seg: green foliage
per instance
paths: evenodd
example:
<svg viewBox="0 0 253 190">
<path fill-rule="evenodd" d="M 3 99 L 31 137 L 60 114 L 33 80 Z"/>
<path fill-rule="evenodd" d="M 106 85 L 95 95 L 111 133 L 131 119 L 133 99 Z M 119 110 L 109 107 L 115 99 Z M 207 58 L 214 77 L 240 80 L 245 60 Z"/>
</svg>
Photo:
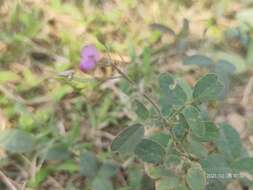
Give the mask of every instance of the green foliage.
<svg viewBox="0 0 253 190">
<path fill-rule="evenodd" d="M 192 133 L 197 136 L 203 136 L 205 134 L 205 130 L 204 123 L 203 124 L 202 119 L 200 113 L 198 109 L 192 106 L 188 106 L 183 110 L 183 114 L 189 127 L 190 128 Z"/>
<path fill-rule="evenodd" d="M 159 84 L 161 92 L 160 103 L 163 114 L 167 116 L 171 114 L 172 114 L 173 110 L 183 105 L 186 101 L 187 100 L 187 96 L 183 89 L 178 83 L 172 75 L 165 73 L 166 74 L 161 74 L 159 78 Z"/>
<path fill-rule="evenodd" d="M 247 158 L 242 158 L 236 161 L 235 162 L 233 165 L 233 169 L 237 170 L 238 172 L 242 171 L 247 172 L 253 175 L 253 158 L 249 158 L 251 157 Z"/>
<path fill-rule="evenodd" d="M 153 1 L 121 0 L 116 3 L 99 0 L 84 2 L 80 0 L 65 1 L 61 0 L 43 1 L 0 1 L 1 28 L 0 37 L 0 169 L 19 189 L 20 179 L 24 177 L 25 189 L 38 189 L 55 188 L 70 190 L 86 189 L 91 190 L 139 190 L 143 189 L 172 190 L 225 190 L 228 184 L 235 180 L 246 188 L 253 189 L 252 182 L 245 177 L 229 178 L 229 174 L 247 173 L 246 176 L 253 175 L 252 160 L 240 140 L 240 136 L 234 128 L 225 123 L 219 124 L 212 122 L 223 118 L 224 110 L 216 111 L 225 104 L 224 109 L 237 106 L 233 101 L 241 97 L 242 89 L 248 84 L 253 61 L 252 18 L 252 10 L 245 1 L 236 2 L 236 7 L 227 0 L 216 3 L 205 1 L 197 3 L 191 0 L 167 1 L 163 0 Z M 80 60 L 80 48 L 87 43 L 95 43 L 102 55 L 93 80 L 93 74 L 78 73 L 78 64 Z M 109 81 L 105 79 L 119 75 L 107 64 L 114 60 L 134 83 L 129 83 L 126 79 Z M 186 19 L 178 22 L 185 10 L 190 10 L 193 16 L 201 17 L 206 14 L 211 16 L 204 22 L 199 22 L 195 32 L 195 24 Z M 74 71 L 74 77 L 57 77 L 58 73 L 67 69 Z M 219 104 L 213 101 L 224 99 L 228 94 L 232 98 Z M 130 126 L 120 132 L 113 141 L 113 137 L 123 126 Z M 201 78 L 192 86 L 197 76 L 209 73 Z M 245 109 L 244 120 L 249 116 L 250 109 Z M 1 180 L 0 189 L 7 189 Z M 103 44 L 107 44 L 110 50 L 106 50 Z M 144 97 L 145 93 L 153 102 Z M 107 57 L 108 53 L 112 55 L 112 59 Z M 235 90 L 230 95 L 228 90 Z M 237 27 L 229 27 L 230 23 Z M 251 105 L 250 100 L 245 107 Z M 131 99 L 137 100 L 130 104 Z"/>
<path fill-rule="evenodd" d="M 104 177 L 105 178 L 109 178 L 115 176 L 117 174 L 119 167 L 117 164 L 109 161 L 105 162 L 104 162 L 100 168 L 98 172 L 98 176 Z"/>
<path fill-rule="evenodd" d="M 164 147 L 165 148 L 166 148 L 170 140 L 170 136 L 168 134 L 161 132 L 157 132 L 153 134 L 151 134 L 153 135 L 148 138 L 158 143 Z"/>
<path fill-rule="evenodd" d="M 46 160 L 68 160 L 70 157 L 70 153 L 67 146 L 65 144 L 65 146 L 60 144 L 58 145 L 56 145 L 50 148 L 47 153 Z"/>
<path fill-rule="evenodd" d="M 209 57 L 202 55 L 197 55 L 199 54 L 191 56 L 190 56 L 183 60 L 185 61 L 183 63 L 187 65 L 195 65 L 193 64 L 198 65 L 204 67 L 210 67 L 213 63 L 213 62 Z"/>
<path fill-rule="evenodd" d="M 201 167 L 197 165 L 193 165 L 189 170 L 188 168 L 186 179 L 187 183 L 191 189 L 192 190 L 203 190 L 205 188 L 206 182 L 206 178 L 205 173 L 201 168 Z"/>
<path fill-rule="evenodd" d="M 135 149 L 135 153 L 137 156 L 138 157 L 144 161 L 147 162 L 155 164 L 157 164 L 159 163 L 164 159 L 165 151 L 161 145 L 151 140 L 147 139 L 142 139 L 138 145 L 137 145 Z"/>
<path fill-rule="evenodd" d="M 95 156 L 92 154 L 88 152 L 87 152 L 80 154 L 80 171 L 81 175 L 88 177 L 92 177 L 96 176 L 97 171 L 98 167 L 98 164 Z"/>
<path fill-rule="evenodd" d="M 167 177 L 168 176 L 164 177 L 158 180 L 156 186 L 156 190 L 166 190 L 170 189 L 177 188 L 178 184 L 180 183 L 179 178 L 174 176 L 172 177 L 173 176 Z"/>
<path fill-rule="evenodd" d="M 234 160 L 241 156 L 241 148 L 240 137 L 236 130 L 229 125 L 227 124 L 221 124 L 219 128 L 220 133 L 220 137 L 217 141 L 217 146 L 220 152 L 221 152 L 225 155 L 228 160 Z"/>
<path fill-rule="evenodd" d="M 228 162 L 226 161 L 224 156 L 220 154 L 213 153 L 209 155 L 208 156 L 206 159 L 201 160 L 201 162 L 202 168 L 207 172 L 205 173 L 214 174 L 226 174 L 231 172 L 231 170 Z"/>
<path fill-rule="evenodd" d="M 250 165 L 252 164 L 252 158 L 243 158 L 243 150 L 238 133 L 230 126 L 224 123 L 217 125 L 208 119 L 208 115 L 202 110 L 201 103 L 219 100 L 221 91 L 222 92 L 224 87 L 217 74 L 210 73 L 199 79 L 193 89 L 188 90 L 188 92 L 192 91 L 192 95 L 187 95 L 182 80 L 180 82 L 172 75 L 166 73 L 160 75 L 158 80 L 160 92 L 158 98 L 160 101 L 160 110 L 157 110 L 158 119 L 161 123 L 162 129 L 158 132 L 153 132 L 150 136 L 144 135 L 144 126 L 140 126 L 136 128 L 128 127 L 115 138 L 112 144 L 112 150 L 120 150 L 122 146 L 123 154 L 130 147 L 130 152 L 134 150 L 134 154 L 144 162 L 153 164 L 153 168 L 149 169 L 149 175 L 156 179 L 160 179 L 156 183 L 156 188 L 160 190 L 169 189 L 187 189 L 187 186 L 192 190 L 202 190 L 206 188 L 212 189 L 214 187 L 220 189 L 232 179 L 226 178 L 233 171 L 245 171 L 252 173 Z M 183 167 L 188 167 L 189 163 L 191 167 L 181 174 L 185 177 L 187 185 L 181 182 L 180 176 L 174 176 L 173 181 L 170 174 L 176 168 L 181 171 Z M 138 109 L 140 118 L 147 118 L 143 117 L 147 110 L 141 102 L 138 102 L 140 108 Z M 205 59 L 205 61 L 214 64 L 208 58 L 199 56 L 197 60 Z M 207 143 L 211 143 L 212 151 L 209 151 L 206 147 Z M 220 175 L 224 176 L 224 180 L 222 183 L 218 180 Z M 229 66 L 225 69 L 228 73 L 232 73 L 234 69 L 229 70 Z M 216 176 L 217 180 L 212 180 L 212 175 Z M 148 121 L 152 122 L 153 118 L 151 116 Z M 153 103 L 146 99 L 153 107 Z M 138 137 L 134 135 L 138 132 Z M 179 182 L 182 186 L 177 186 Z"/>
<path fill-rule="evenodd" d="M 144 127 L 138 123 L 127 128 L 123 131 L 116 137 L 112 143 L 111 148 L 112 146 L 112 151 L 118 151 L 124 154 L 130 153 L 133 152 L 138 143 L 140 142 L 143 137 L 144 133 Z"/>
<path fill-rule="evenodd" d="M 194 87 L 193 96 L 196 101 L 202 102 L 206 101 L 217 100 L 221 92 L 224 87 L 222 83 L 218 80 L 218 76 L 214 74 L 207 74 L 207 75 L 201 78 Z"/>
<path fill-rule="evenodd" d="M 5 130 L 0 133 L 0 147 L 3 147 L 4 149 L 13 153 L 27 153 L 32 151 L 34 147 L 34 138 L 31 134 L 20 130 L 14 129 L 7 129 L 9 130 Z"/>
<path fill-rule="evenodd" d="M 103 190 L 105 189 L 112 190 L 114 189 L 112 184 L 111 181 L 105 178 L 99 177 L 97 177 L 97 179 L 96 177 L 92 183 L 92 188 L 95 190 Z"/>
<path fill-rule="evenodd" d="M 140 102 L 141 101 L 135 100 L 133 104 L 133 107 L 135 107 L 135 111 L 139 118 L 143 120 L 147 120 L 149 117 L 149 112 L 147 108 L 146 109 L 145 105 Z"/>
</svg>

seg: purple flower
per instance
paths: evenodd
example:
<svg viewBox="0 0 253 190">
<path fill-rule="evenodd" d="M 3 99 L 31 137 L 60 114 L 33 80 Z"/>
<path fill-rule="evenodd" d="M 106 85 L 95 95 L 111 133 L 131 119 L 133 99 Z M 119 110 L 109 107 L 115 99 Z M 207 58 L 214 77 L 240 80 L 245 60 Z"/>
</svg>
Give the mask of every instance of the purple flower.
<svg viewBox="0 0 253 190">
<path fill-rule="evenodd" d="M 80 69 L 84 72 L 88 72 L 93 70 L 95 67 L 100 58 L 100 56 L 95 46 L 91 44 L 89 45 L 87 45 L 82 48 L 81 53 Z"/>
</svg>

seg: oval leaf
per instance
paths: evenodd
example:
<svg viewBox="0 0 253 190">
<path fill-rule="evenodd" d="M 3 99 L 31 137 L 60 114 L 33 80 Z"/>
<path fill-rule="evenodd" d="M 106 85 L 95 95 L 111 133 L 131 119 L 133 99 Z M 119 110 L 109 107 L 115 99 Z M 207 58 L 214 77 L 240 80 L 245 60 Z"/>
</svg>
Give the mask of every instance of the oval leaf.
<svg viewBox="0 0 253 190">
<path fill-rule="evenodd" d="M 179 183 L 180 183 L 180 178 L 179 178 L 175 176 L 171 176 L 167 177 L 166 175 L 166 177 L 162 177 L 162 178 L 156 181 L 156 190 L 166 190 L 173 189 L 177 188 Z"/>
<path fill-rule="evenodd" d="M 197 139 L 198 140 L 204 142 L 212 141 L 213 142 L 217 141 L 217 140 L 219 137 L 219 130 L 213 122 L 208 121 L 204 121 L 203 124 L 205 127 L 205 132 L 204 136 L 200 136 L 196 137 Z"/>
<path fill-rule="evenodd" d="M 186 179 L 187 183 L 192 190 L 203 190 L 205 189 L 206 181 L 205 172 L 201 169 L 202 168 L 196 165 L 195 167 L 195 165 L 191 167 L 187 172 L 187 174 Z"/>
<path fill-rule="evenodd" d="M 163 159 L 165 154 L 165 151 L 161 145 L 151 140 L 147 139 L 142 139 L 140 143 L 136 146 L 135 150 L 135 154 L 141 159 L 145 162 L 147 162 L 151 163 L 156 164 L 160 163 Z"/>
<path fill-rule="evenodd" d="M 233 168 L 239 171 L 239 172 L 244 171 L 244 172 L 248 172 L 253 175 L 253 158 L 249 158 L 249 157 L 247 158 L 243 158 L 237 161 L 233 164 Z"/>
<path fill-rule="evenodd" d="M 6 150 L 15 153 L 24 153 L 32 151 L 34 143 L 34 139 L 32 135 L 26 132 L 20 130 L 14 129 L 7 129 L 9 130 L 5 130 L 0 133 L 0 146 L 4 148 Z"/>
<path fill-rule="evenodd" d="M 119 166 L 115 163 L 111 161 L 106 161 L 108 162 L 104 162 L 102 166 L 100 168 L 98 174 L 98 176 L 106 178 L 108 178 L 112 177 L 116 175 L 119 169 Z"/>
<path fill-rule="evenodd" d="M 160 99 L 160 104 L 164 115 L 169 115 L 172 113 L 173 109 L 172 110 L 173 106 L 175 108 L 182 105 L 186 102 L 187 98 L 187 95 L 184 90 L 180 85 L 178 81 L 174 79 L 175 78 L 171 75 L 166 73 L 162 74 L 161 74 L 159 78 L 159 85 L 162 93 Z"/>
<path fill-rule="evenodd" d="M 97 159 L 96 158 L 93 154 L 89 152 L 85 152 L 80 155 L 80 173 L 82 176 L 89 177 L 94 177 L 96 175 L 98 167 Z"/>
<path fill-rule="evenodd" d="M 158 143 L 164 147 L 165 148 L 166 148 L 169 142 L 170 138 L 171 137 L 167 134 L 163 132 L 155 132 L 154 135 L 153 133 L 151 137 L 150 135 L 150 139 Z"/>
<path fill-rule="evenodd" d="M 114 190 L 113 185 L 110 179 L 102 177 L 98 176 L 100 177 L 96 177 L 92 182 L 92 189 L 95 190 Z"/>
<path fill-rule="evenodd" d="M 191 153 L 195 155 L 198 158 L 203 159 L 207 157 L 208 153 L 208 152 L 201 143 L 192 139 L 189 139 L 189 143 L 188 141 L 187 144 L 185 146 L 186 150 Z"/>
<path fill-rule="evenodd" d="M 139 118 L 143 120 L 144 120 L 148 119 L 149 115 L 149 112 L 147 108 L 146 108 L 144 104 L 137 100 L 135 100 L 134 103 L 135 111 Z"/>
<path fill-rule="evenodd" d="M 196 107 L 192 106 L 188 106 L 183 110 L 183 114 L 187 123 L 189 126 L 193 134 L 198 137 L 200 136 L 200 137 L 205 135 L 205 127 L 201 117 L 200 113 Z"/>
<path fill-rule="evenodd" d="M 137 144 L 140 142 L 144 135 L 144 128 L 143 126 L 139 124 L 135 124 L 135 125 L 129 127 L 122 131 L 113 141 L 111 147 L 112 151 L 117 151 L 123 153 L 129 153 L 133 152 Z"/>
<path fill-rule="evenodd" d="M 224 87 L 224 85 L 218 80 L 218 76 L 215 74 L 207 74 L 199 80 L 198 81 L 194 88 L 193 95 L 194 99 L 200 102 L 215 100 L 216 100 L 219 98 L 222 91 Z"/>
<path fill-rule="evenodd" d="M 222 174 L 226 175 L 231 172 L 231 171 L 230 167 L 228 163 L 222 155 L 218 154 L 210 154 L 207 158 L 200 161 L 202 167 L 206 172 L 208 174 L 212 174 L 217 175 Z"/>
<path fill-rule="evenodd" d="M 236 130 L 232 127 L 230 125 L 223 123 L 225 124 L 220 124 L 219 130 L 220 136 L 217 141 L 217 144 L 219 151 L 223 153 L 227 160 L 233 160 L 239 157 L 241 153 L 241 148 L 240 137 Z"/>
<path fill-rule="evenodd" d="M 207 67 L 211 67 L 209 66 L 215 63 L 208 57 L 203 55 L 197 54 L 195 55 L 193 55 L 186 58 L 183 62 L 183 64 L 188 65 L 195 65 L 193 64 L 200 66 Z"/>
<path fill-rule="evenodd" d="M 172 132 L 174 133 L 175 137 L 182 140 L 184 138 L 188 131 L 189 126 L 184 116 L 182 115 L 184 114 L 179 114 L 179 117 L 175 126 L 175 127 L 172 128 Z"/>
</svg>

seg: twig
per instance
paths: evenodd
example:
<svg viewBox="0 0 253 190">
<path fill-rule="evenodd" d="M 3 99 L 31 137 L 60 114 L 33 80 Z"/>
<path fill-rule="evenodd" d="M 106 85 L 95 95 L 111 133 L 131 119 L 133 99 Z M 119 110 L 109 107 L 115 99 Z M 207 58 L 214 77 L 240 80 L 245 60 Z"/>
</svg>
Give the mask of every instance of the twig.
<svg viewBox="0 0 253 190">
<path fill-rule="evenodd" d="M 134 160 L 135 158 L 136 157 L 132 156 L 128 158 L 122 165 L 122 166 L 125 170 Z"/>
<path fill-rule="evenodd" d="M 248 82 L 246 86 L 244 91 L 243 96 L 241 103 L 242 105 L 246 106 L 248 104 L 250 93 L 252 92 L 253 86 L 253 77 L 252 75 Z"/>
<path fill-rule="evenodd" d="M 2 180 L 10 190 L 17 190 L 17 188 L 12 184 L 10 179 L 1 171 L 0 172 L 0 177 Z"/>
<path fill-rule="evenodd" d="M 39 97 L 40 98 L 35 98 L 31 100 L 26 100 L 21 97 L 13 92 L 2 85 L 0 85 L 0 92 L 1 92 L 7 97 L 12 100 L 16 102 L 18 102 L 22 104 L 29 105 L 35 105 L 45 103 L 50 101 L 49 97 L 45 96 Z"/>
<path fill-rule="evenodd" d="M 48 179 L 57 186 L 60 190 L 64 190 L 64 189 L 60 183 L 55 179 L 51 176 L 49 176 Z"/>
</svg>

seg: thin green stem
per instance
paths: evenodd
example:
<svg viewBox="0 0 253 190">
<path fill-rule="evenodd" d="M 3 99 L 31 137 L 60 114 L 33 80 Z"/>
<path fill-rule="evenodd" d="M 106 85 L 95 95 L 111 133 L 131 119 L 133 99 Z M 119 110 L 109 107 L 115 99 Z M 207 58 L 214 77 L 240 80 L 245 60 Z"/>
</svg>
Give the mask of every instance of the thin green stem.
<svg viewBox="0 0 253 190">
<path fill-rule="evenodd" d="M 112 67 L 118 71 L 120 75 L 128 81 L 134 88 L 138 89 L 136 83 L 131 79 L 120 69 L 113 63 L 111 62 Z M 149 95 L 144 92 L 141 92 L 141 95 L 149 102 L 151 103 L 156 110 L 161 117 L 161 112 L 157 104 L 153 101 L 151 97 L 149 97 Z M 108 54 L 111 60 L 112 60 L 110 54 Z M 123 59 L 122 61 L 124 61 Z M 121 58 L 122 60 L 122 57 Z"/>
<path fill-rule="evenodd" d="M 186 105 L 184 105 L 178 108 L 172 115 L 169 119 L 164 118 L 158 105 L 153 100 L 149 95 L 144 92 L 140 92 L 141 95 L 154 107 L 157 112 L 159 116 L 162 120 L 165 126 L 171 125 L 170 124 L 176 115 L 177 115 L 184 109 Z M 195 161 L 198 159 L 191 155 L 183 148 L 181 143 L 177 141 L 177 140 L 174 134 L 171 130 L 171 127 L 169 131 L 173 141 L 173 142 L 177 152 L 183 156 L 191 161 Z M 126 80 L 136 89 L 138 89 L 136 83 L 131 79 L 120 69 L 113 63 L 112 62 L 110 63 L 115 70 L 117 70 L 120 75 Z M 110 54 L 108 53 L 110 60 L 112 60 Z M 121 56 L 122 61 L 124 62 L 123 58 Z M 109 49 L 105 46 L 107 50 Z"/>
</svg>

